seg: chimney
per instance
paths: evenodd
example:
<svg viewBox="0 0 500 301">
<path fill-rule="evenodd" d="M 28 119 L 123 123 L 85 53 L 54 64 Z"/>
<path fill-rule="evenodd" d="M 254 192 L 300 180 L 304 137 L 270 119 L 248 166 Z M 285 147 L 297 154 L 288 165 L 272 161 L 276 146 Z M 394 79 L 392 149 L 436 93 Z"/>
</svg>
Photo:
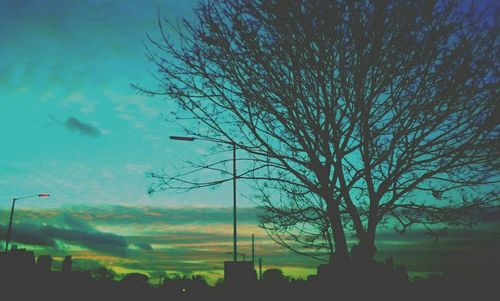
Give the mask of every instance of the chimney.
<svg viewBox="0 0 500 301">
<path fill-rule="evenodd" d="M 64 260 L 63 263 L 62 268 L 62 272 L 71 272 L 72 266 L 72 257 L 71 255 L 67 255 Z"/>
<path fill-rule="evenodd" d="M 37 261 L 38 269 L 43 272 L 51 272 L 52 262 L 53 261 L 51 255 L 39 255 Z"/>
</svg>

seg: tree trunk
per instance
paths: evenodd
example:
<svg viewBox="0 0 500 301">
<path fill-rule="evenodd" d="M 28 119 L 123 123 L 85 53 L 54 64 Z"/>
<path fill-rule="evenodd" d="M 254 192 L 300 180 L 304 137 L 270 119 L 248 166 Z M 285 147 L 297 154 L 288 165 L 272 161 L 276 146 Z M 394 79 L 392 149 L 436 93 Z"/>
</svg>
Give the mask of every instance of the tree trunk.
<svg viewBox="0 0 500 301">
<path fill-rule="evenodd" d="M 371 227 L 369 226 L 367 231 L 363 235 L 360 239 L 360 244 L 356 248 L 352 250 L 352 256 L 353 260 L 363 264 L 367 264 L 374 261 L 374 257 L 377 251 L 375 244 L 376 227 Z"/>
<path fill-rule="evenodd" d="M 338 204 L 334 203 L 332 200 L 327 203 L 327 213 L 331 224 L 333 236 L 335 247 L 335 252 L 333 257 L 333 261 L 337 264 L 343 264 L 349 262 L 349 253 L 345 234 L 341 219 L 339 208 Z"/>
</svg>

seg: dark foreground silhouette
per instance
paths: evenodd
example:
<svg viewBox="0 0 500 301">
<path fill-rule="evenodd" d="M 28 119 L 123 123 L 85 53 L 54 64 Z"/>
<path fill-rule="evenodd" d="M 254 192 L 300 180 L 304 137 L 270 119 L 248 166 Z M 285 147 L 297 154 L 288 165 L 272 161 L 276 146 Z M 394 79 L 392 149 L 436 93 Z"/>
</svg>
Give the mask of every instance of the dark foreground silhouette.
<svg viewBox="0 0 500 301">
<path fill-rule="evenodd" d="M 151 286 L 146 275 L 135 273 L 129 274 L 118 281 L 112 279 L 113 275 L 106 268 L 95 271 L 72 271 L 71 257 L 67 256 L 63 263 L 61 271 L 51 271 L 52 259 L 49 255 L 39 256 L 36 261 L 33 252 L 19 249 L 14 249 L 8 252 L 0 252 L 0 291 L 2 300 L 27 300 L 33 298 L 45 300 L 100 300 L 105 298 L 115 300 L 300 300 L 308 300 L 312 298 L 320 300 L 427 300 L 439 298 L 450 299 L 488 300 L 495 295 L 500 278 L 500 262 L 498 256 L 487 258 L 470 258 L 471 264 L 469 268 L 452 270 L 440 275 L 434 275 L 426 279 L 419 278 L 409 282 L 405 268 L 394 267 L 392 259 L 388 258 L 384 263 L 370 262 L 352 262 L 343 265 L 337 264 L 319 265 L 317 275 L 311 276 L 306 280 L 298 280 L 285 277 L 279 269 L 266 270 L 259 281 L 250 262 L 235 264 L 229 262 L 224 281 L 219 282 L 213 287 L 208 285 L 201 276 L 188 276 L 166 279 L 158 286 Z M 252 268 L 253 274 L 248 272 L 248 267 Z M 477 265 L 471 260 L 478 260 Z"/>
</svg>

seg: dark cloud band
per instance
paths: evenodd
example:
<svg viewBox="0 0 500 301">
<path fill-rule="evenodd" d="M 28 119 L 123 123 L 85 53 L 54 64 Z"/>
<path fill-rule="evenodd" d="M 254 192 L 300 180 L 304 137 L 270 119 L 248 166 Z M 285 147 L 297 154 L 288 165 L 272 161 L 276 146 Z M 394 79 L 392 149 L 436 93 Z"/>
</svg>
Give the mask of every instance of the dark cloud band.
<svg viewBox="0 0 500 301">
<path fill-rule="evenodd" d="M 91 227 L 83 220 L 77 220 L 70 216 L 62 214 L 62 218 L 59 219 L 60 225 L 56 227 L 51 225 L 39 225 L 31 223 L 23 223 L 15 224 L 12 234 L 12 240 L 24 244 L 52 247 L 56 247 L 56 241 L 60 241 L 80 246 L 101 253 L 119 256 L 126 256 L 128 252 L 128 245 L 124 237 L 115 234 L 102 232 L 96 230 Z M 5 237 L 6 230 L 5 226 L 0 225 L 0 237 Z"/>
</svg>

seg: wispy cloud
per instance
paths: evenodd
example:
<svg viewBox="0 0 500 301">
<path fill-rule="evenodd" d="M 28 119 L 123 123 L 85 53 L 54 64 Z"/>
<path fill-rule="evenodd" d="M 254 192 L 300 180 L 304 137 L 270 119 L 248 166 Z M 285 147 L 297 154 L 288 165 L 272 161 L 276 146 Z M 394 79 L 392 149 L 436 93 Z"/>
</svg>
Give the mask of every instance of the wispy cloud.
<svg viewBox="0 0 500 301">
<path fill-rule="evenodd" d="M 79 107 L 81 113 L 86 114 L 94 112 L 96 104 L 95 103 L 90 101 L 85 97 L 83 92 L 78 90 L 72 92 L 65 97 L 64 96 L 63 100 L 58 103 L 58 106 L 65 108 L 76 107 L 74 106 Z M 52 96 L 48 93 L 46 97 Z"/>
<path fill-rule="evenodd" d="M 147 127 L 148 120 L 155 119 L 160 115 L 161 111 L 158 105 L 151 105 L 149 99 L 143 96 L 134 94 L 131 95 L 118 93 L 108 90 L 104 91 L 104 95 L 114 103 L 117 116 L 129 122 L 134 128 L 139 129 Z"/>
</svg>

